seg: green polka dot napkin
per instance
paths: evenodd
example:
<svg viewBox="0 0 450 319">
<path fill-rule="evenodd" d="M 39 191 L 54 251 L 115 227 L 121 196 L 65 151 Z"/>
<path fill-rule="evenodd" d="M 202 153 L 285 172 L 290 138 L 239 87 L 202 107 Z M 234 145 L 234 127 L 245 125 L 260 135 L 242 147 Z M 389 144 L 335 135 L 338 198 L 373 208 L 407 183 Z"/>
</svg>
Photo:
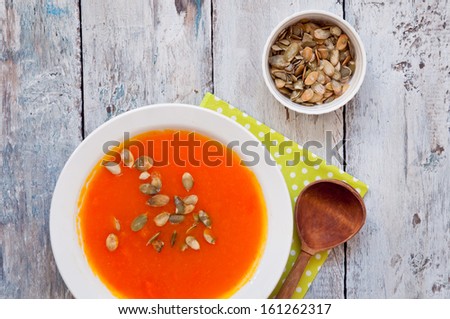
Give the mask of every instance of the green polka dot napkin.
<svg viewBox="0 0 450 319">
<path fill-rule="evenodd" d="M 354 177 L 346 173 L 335 166 L 327 165 L 325 160 L 306 150 L 296 143 L 292 141 L 233 106 L 209 93 L 207 93 L 199 106 L 210 109 L 230 118 L 246 128 L 263 143 L 266 134 L 270 132 L 270 138 L 274 146 L 270 147 L 270 152 L 280 168 L 290 192 L 293 208 L 296 199 L 303 188 L 311 182 L 321 179 L 338 179 L 346 182 L 352 186 L 363 196 L 367 193 L 368 186 Z M 303 298 L 315 277 L 328 256 L 329 251 L 325 251 L 316 255 L 311 258 L 299 283 L 292 298 Z M 294 235 L 289 258 L 284 272 L 278 284 L 273 293 L 273 295 L 277 292 L 293 265 L 300 251 L 301 245 L 295 233 Z M 305 164 L 305 158 L 309 165 Z M 295 157 L 300 154 L 299 158 Z M 292 149 L 296 149 L 295 153 Z"/>
</svg>

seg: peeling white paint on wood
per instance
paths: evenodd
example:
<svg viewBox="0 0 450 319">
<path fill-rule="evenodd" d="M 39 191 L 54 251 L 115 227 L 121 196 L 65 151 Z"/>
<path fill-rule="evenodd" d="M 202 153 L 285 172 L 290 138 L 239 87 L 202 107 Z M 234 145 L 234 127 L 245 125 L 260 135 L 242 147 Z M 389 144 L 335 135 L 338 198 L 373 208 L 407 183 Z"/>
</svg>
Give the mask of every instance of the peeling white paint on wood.
<svg viewBox="0 0 450 319">
<path fill-rule="evenodd" d="M 68 157 L 81 140 L 81 98 L 78 6 L 74 2 L 4 1 L 0 4 L 0 173 L 0 298 L 56 298 L 71 297 L 58 273 L 51 251 L 48 229 L 48 220 L 52 191 L 59 173 Z"/>
<path fill-rule="evenodd" d="M 210 91 L 212 86 L 211 52 L 210 1 L 179 0 L 175 1 L 145 1 L 109 0 L 107 1 L 82 1 L 84 95 L 85 107 L 85 129 L 87 134 L 110 118 L 125 111 L 149 104 L 168 102 L 178 102 L 196 104 L 200 102 L 205 92 Z"/>
<path fill-rule="evenodd" d="M 450 129 L 450 32 L 448 24 L 450 16 L 450 1 L 429 0 L 395 2 L 347 1 L 346 17 L 359 31 L 368 51 L 368 70 L 365 82 L 357 98 L 347 109 L 347 135 L 351 141 L 347 149 L 348 171 L 370 184 L 370 190 L 366 200 L 368 214 L 367 223 L 360 235 L 348 244 L 347 261 L 347 290 L 349 298 L 450 298 L 450 199 L 448 195 L 450 188 Z"/>
</svg>

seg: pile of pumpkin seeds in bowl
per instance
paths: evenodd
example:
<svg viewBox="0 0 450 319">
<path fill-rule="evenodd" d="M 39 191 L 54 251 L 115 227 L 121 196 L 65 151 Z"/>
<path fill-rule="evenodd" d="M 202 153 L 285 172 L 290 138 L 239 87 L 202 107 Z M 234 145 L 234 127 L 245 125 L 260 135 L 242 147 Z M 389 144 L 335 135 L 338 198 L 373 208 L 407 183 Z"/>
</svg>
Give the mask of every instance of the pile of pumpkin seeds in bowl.
<svg viewBox="0 0 450 319">
<path fill-rule="evenodd" d="M 200 250 L 200 243 L 195 236 L 191 235 L 191 231 L 198 227 L 203 227 L 203 238 L 208 244 L 213 245 L 217 242 L 212 230 L 212 221 L 208 213 L 203 210 L 195 211 L 199 196 L 189 193 L 194 186 L 194 178 L 189 172 L 185 172 L 181 177 L 181 182 L 187 193 L 183 198 L 177 195 L 173 196 L 173 202 L 175 206 L 175 211 L 171 213 L 165 210 L 157 214 L 153 218 L 154 224 L 161 229 L 149 238 L 145 245 L 152 246 L 159 254 L 163 249 L 165 242 L 160 239 L 163 229 L 166 224 L 185 224 L 184 238 L 181 243 L 180 250 L 184 251 L 188 249 L 196 250 Z M 132 154 L 128 149 L 124 149 L 121 153 L 121 158 L 124 168 L 135 169 L 141 172 L 138 179 L 143 183 L 139 185 L 138 189 L 143 194 L 150 196 L 146 203 L 149 206 L 155 208 L 164 208 L 170 201 L 170 196 L 160 193 L 163 186 L 161 175 L 157 172 L 148 172 L 153 166 L 153 158 L 146 156 L 141 156 L 135 160 Z M 111 252 L 115 251 L 119 245 L 119 236 L 115 233 L 120 233 L 122 229 L 120 221 L 114 216 L 111 223 L 114 231 L 106 237 L 106 248 Z M 151 213 L 148 212 L 137 215 L 131 223 L 130 227 L 133 232 L 139 232 L 144 228 L 149 220 Z M 112 162 L 107 162 L 104 166 L 110 173 L 119 177 L 122 173 L 120 163 Z M 176 230 L 171 233 L 170 240 L 170 246 L 174 247 L 180 237 Z M 192 216 L 191 222 L 189 222 L 188 214 Z"/>
<path fill-rule="evenodd" d="M 354 57 L 348 36 L 337 26 L 324 23 L 302 20 L 281 31 L 271 48 L 268 59 L 270 74 L 278 91 L 294 102 L 306 106 L 313 106 L 331 102 L 345 92 L 349 86 L 349 81 L 355 70 L 355 64 Z"/>
</svg>

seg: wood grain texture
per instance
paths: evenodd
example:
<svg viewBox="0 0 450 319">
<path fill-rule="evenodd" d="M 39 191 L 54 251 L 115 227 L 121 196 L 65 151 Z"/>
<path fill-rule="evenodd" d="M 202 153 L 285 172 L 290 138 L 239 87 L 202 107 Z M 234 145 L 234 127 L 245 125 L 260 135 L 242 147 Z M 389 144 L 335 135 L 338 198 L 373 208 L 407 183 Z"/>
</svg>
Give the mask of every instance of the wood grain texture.
<svg viewBox="0 0 450 319">
<path fill-rule="evenodd" d="M 312 9 L 322 9 L 330 11 L 342 16 L 343 12 L 342 4 L 338 1 L 280 1 L 268 0 L 255 2 L 251 1 L 213 1 L 214 91 L 216 95 L 226 100 L 288 137 L 302 144 L 308 141 L 318 141 L 325 145 L 327 130 L 334 144 L 343 139 L 343 123 L 342 110 L 322 116 L 307 116 L 288 111 L 270 94 L 263 80 L 261 66 L 261 55 L 267 38 L 274 27 L 286 17 L 301 10 Z M 307 297 L 312 298 L 344 298 L 344 259 L 343 246 L 334 250 L 309 290 Z M 325 149 L 314 149 L 312 151 L 324 157 Z"/>
<path fill-rule="evenodd" d="M 99 125 L 118 114 L 143 105 L 166 102 L 175 102 L 199 104 L 205 92 L 210 91 L 212 86 L 210 7 L 209 1 L 191 0 L 161 1 L 146 1 L 110 0 L 106 1 L 82 1 L 82 22 L 85 119 L 85 133 L 89 133 Z"/>
<path fill-rule="evenodd" d="M 348 20 L 356 27 L 365 43 L 368 54 L 368 71 L 365 82 L 357 98 L 347 112 L 347 134 L 351 141 L 347 150 L 349 172 L 361 177 L 371 188 L 366 200 L 368 214 L 367 223 L 362 232 L 348 247 L 348 298 L 450 298 L 450 200 L 449 196 L 450 146 L 450 32 L 448 23 L 450 16 L 450 2 L 437 0 L 419 1 L 408 1 L 399 2 L 347 1 L 346 14 Z"/>
<path fill-rule="evenodd" d="M 0 139 L 0 276 L 0 298 L 58 298 L 71 296 L 58 273 L 52 254 L 48 230 L 49 212 L 52 193 L 57 177 L 67 158 L 81 140 L 81 103 L 78 4 L 72 1 L 6 1 L 0 2 Z"/>
</svg>

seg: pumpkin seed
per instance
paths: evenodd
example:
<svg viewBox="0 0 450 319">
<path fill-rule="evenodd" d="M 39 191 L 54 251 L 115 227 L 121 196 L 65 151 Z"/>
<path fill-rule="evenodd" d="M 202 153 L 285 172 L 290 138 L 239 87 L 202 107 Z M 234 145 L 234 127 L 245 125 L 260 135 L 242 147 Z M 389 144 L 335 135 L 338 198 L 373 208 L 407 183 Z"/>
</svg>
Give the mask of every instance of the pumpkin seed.
<svg viewBox="0 0 450 319">
<path fill-rule="evenodd" d="M 198 241 L 192 236 L 187 236 L 185 240 L 186 244 L 191 248 L 194 250 L 198 250 L 200 249 L 200 245 Z"/>
<path fill-rule="evenodd" d="M 184 221 L 185 217 L 186 216 L 182 215 L 173 214 L 169 216 L 169 219 L 168 219 L 171 224 L 178 224 Z"/>
<path fill-rule="evenodd" d="M 302 101 L 306 102 L 310 100 L 313 96 L 314 95 L 314 91 L 312 89 L 308 89 L 304 91 L 300 98 L 301 98 Z"/>
<path fill-rule="evenodd" d="M 321 63 L 322 67 L 323 65 L 323 70 L 326 75 L 331 76 L 333 75 L 335 70 L 334 67 L 331 62 L 330 62 L 326 60 L 322 60 Z"/>
<path fill-rule="evenodd" d="M 339 60 L 339 51 L 335 49 L 333 50 L 332 50 L 330 54 L 330 58 L 329 60 L 332 65 L 335 66 L 338 64 Z"/>
<path fill-rule="evenodd" d="M 283 49 L 282 48 L 275 44 L 276 45 L 272 45 L 271 49 L 275 51 L 282 51 Z"/>
<path fill-rule="evenodd" d="M 316 29 L 314 32 L 314 37 L 317 39 L 324 40 L 330 37 L 331 34 L 329 30 L 321 29 Z"/>
<path fill-rule="evenodd" d="M 318 72 L 316 71 L 314 71 L 310 73 L 309 74 L 306 78 L 304 82 L 306 86 L 307 85 L 311 85 L 316 82 L 318 77 Z"/>
<path fill-rule="evenodd" d="M 120 231 L 121 230 L 121 226 L 119 220 L 117 218 L 113 217 L 114 222 L 114 226 L 117 231 Z"/>
<path fill-rule="evenodd" d="M 278 69 L 282 69 L 288 66 L 289 64 L 289 62 L 284 59 L 284 55 L 277 55 L 269 57 L 269 64 Z"/>
<path fill-rule="evenodd" d="M 348 42 L 348 36 L 345 34 L 341 34 L 338 39 L 336 43 L 336 49 L 340 51 L 344 50 L 347 46 Z"/>
<path fill-rule="evenodd" d="M 195 206 L 193 205 L 185 205 L 184 210 L 184 214 L 186 215 L 192 212 L 195 208 Z"/>
<path fill-rule="evenodd" d="M 189 248 L 189 247 L 185 242 L 181 247 L 181 251 L 183 252 Z"/>
<path fill-rule="evenodd" d="M 170 240 L 171 247 L 173 247 L 176 241 L 177 235 L 177 231 L 175 231 L 177 230 L 173 231 L 171 238 L 171 242 Z"/>
<path fill-rule="evenodd" d="M 313 97 L 309 100 L 309 102 L 314 103 L 316 103 L 322 100 L 323 96 L 322 94 L 314 93 Z"/>
<path fill-rule="evenodd" d="M 313 37 L 310 33 L 304 33 L 302 41 L 305 42 L 309 42 L 313 41 L 314 38 Z M 305 47 L 304 43 L 303 42 L 303 47 Z"/>
<path fill-rule="evenodd" d="M 342 31 L 340 28 L 336 26 L 332 26 L 330 29 L 330 33 L 334 36 L 339 37 L 341 35 Z"/>
<path fill-rule="evenodd" d="M 351 58 L 351 55 L 348 55 L 344 60 L 343 59 L 342 66 L 346 66 L 351 60 L 352 56 Z"/>
<path fill-rule="evenodd" d="M 300 48 L 300 46 L 298 43 L 294 42 L 290 44 L 284 53 L 284 55 L 283 56 L 285 61 L 289 61 L 290 62 L 297 54 Z"/>
<path fill-rule="evenodd" d="M 175 206 L 176 207 L 175 214 L 184 214 L 185 209 L 185 205 L 182 199 L 178 196 L 174 196 L 174 200 Z"/>
<path fill-rule="evenodd" d="M 277 88 L 281 88 L 285 86 L 286 82 L 278 78 L 276 79 L 275 80 L 275 84 Z"/>
<path fill-rule="evenodd" d="M 325 72 L 319 71 L 318 70 L 318 75 L 317 82 L 323 85 L 328 81 L 327 76 L 323 73 Z"/>
<path fill-rule="evenodd" d="M 151 176 L 148 172 L 144 171 L 146 172 L 142 172 L 139 177 L 140 180 L 145 180 L 147 179 Z"/>
<path fill-rule="evenodd" d="M 295 100 L 299 97 L 301 92 L 299 91 L 292 91 L 290 98 L 291 100 Z"/>
<path fill-rule="evenodd" d="M 197 222 L 199 221 L 199 214 L 195 213 L 194 212 L 193 217 L 194 221 Z"/>
<path fill-rule="evenodd" d="M 297 81 L 293 83 L 293 88 L 297 90 L 303 90 L 303 81 L 301 80 L 297 80 Z"/>
<path fill-rule="evenodd" d="M 333 80 L 339 81 L 341 78 L 341 73 L 337 71 L 335 71 L 332 77 L 332 79 L 335 79 Z"/>
<path fill-rule="evenodd" d="M 322 84 L 315 82 L 317 83 L 314 83 L 311 87 L 314 92 L 318 94 L 322 95 L 324 94 L 326 90 L 324 86 Z M 311 98 L 310 101 L 312 102 Z"/>
<path fill-rule="evenodd" d="M 207 228 L 211 228 L 212 224 L 211 220 L 209 216 L 205 211 L 201 210 L 200 210 L 198 215 L 199 219 Z"/>
<path fill-rule="evenodd" d="M 334 101 L 335 98 L 336 97 L 332 96 L 328 98 L 324 101 L 324 103 L 328 103 Z"/>
<path fill-rule="evenodd" d="M 350 69 L 352 73 L 352 75 L 355 71 L 356 67 L 356 63 L 354 61 L 350 61 L 348 64 L 348 66 Z"/>
<path fill-rule="evenodd" d="M 327 48 L 322 46 L 317 49 L 320 55 L 321 59 L 327 59 L 329 55 L 329 52 Z"/>
<path fill-rule="evenodd" d="M 186 234 L 190 232 L 190 231 L 194 229 L 198 226 L 198 222 L 194 222 L 186 231 Z"/>
<path fill-rule="evenodd" d="M 106 246 L 109 251 L 115 251 L 117 248 L 119 243 L 117 235 L 116 235 L 112 233 L 108 235 L 106 239 Z"/>
<path fill-rule="evenodd" d="M 349 67 L 345 66 L 343 66 L 341 70 L 341 74 L 342 78 L 348 78 L 351 74 L 351 69 Z"/>
<path fill-rule="evenodd" d="M 141 156 L 135 161 L 134 166 L 135 168 L 142 172 L 145 171 L 149 170 L 153 165 L 153 159 L 147 156 Z"/>
<path fill-rule="evenodd" d="M 154 219 L 156 226 L 161 227 L 165 225 L 169 219 L 170 215 L 169 213 L 165 212 L 158 214 Z"/>
<path fill-rule="evenodd" d="M 289 64 L 285 69 L 284 67 L 284 70 L 290 73 L 293 71 L 293 64 Z"/>
<path fill-rule="evenodd" d="M 300 63 L 297 67 L 297 68 L 294 73 L 295 76 L 299 76 L 303 71 L 305 67 L 306 66 L 302 63 Z"/>
<path fill-rule="evenodd" d="M 142 183 L 139 187 L 140 192 L 147 195 L 153 195 L 157 194 L 160 190 L 151 184 L 147 183 L 143 184 Z"/>
<path fill-rule="evenodd" d="M 183 200 L 184 204 L 187 205 L 196 205 L 198 201 L 198 196 L 196 195 L 190 195 L 186 197 Z"/>
<path fill-rule="evenodd" d="M 160 231 L 156 233 L 147 241 L 146 246 L 150 245 L 152 242 L 156 240 L 161 233 Z"/>
<path fill-rule="evenodd" d="M 210 244 L 215 244 L 216 240 L 214 236 L 213 237 L 212 233 L 210 229 L 205 229 L 203 233 L 204 239 Z"/>
<path fill-rule="evenodd" d="M 342 91 L 342 87 L 340 83 L 335 80 L 332 80 L 331 82 L 333 90 L 336 95 L 340 95 Z"/>
<path fill-rule="evenodd" d="M 131 168 L 133 166 L 134 162 L 134 157 L 130 150 L 128 149 L 123 149 L 120 155 L 121 155 L 122 163 L 123 161 L 124 166 Z"/>
<path fill-rule="evenodd" d="M 115 162 L 109 161 L 111 162 L 106 162 L 104 165 L 106 169 L 114 175 L 118 175 L 121 174 L 121 168 L 119 164 Z"/>
<path fill-rule="evenodd" d="M 311 47 L 307 47 L 302 50 L 302 55 L 304 59 L 306 62 L 310 62 L 313 56 L 313 49 L 312 51 Z"/>
<path fill-rule="evenodd" d="M 138 216 L 132 221 L 131 226 L 131 230 L 135 232 L 139 231 L 140 230 L 144 227 L 148 220 L 147 213 L 145 213 Z"/>
<path fill-rule="evenodd" d="M 190 191 L 192 189 L 194 182 L 194 180 L 192 176 L 189 172 L 185 172 L 182 177 L 182 183 L 184 187 L 187 191 Z"/>
<path fill-rule="evenodd" d="M 164 246 L 164 242 L 160 240 L 156 240 L 152 242 L 152 245 L 155 250 L 156 250 L 159 254 Z"/>
<path fill-rule="evenodd" d="M 155 195 L 148 200 L 147 203 L 149 205 L 153 207 L 160 207 L 164 206 L 169 203 L 170 199 L 169 196 L 165 195 L 157 194 L 159 195 Z"/>
<path fill-rule="evenodd" d="M 153 175 L 152 178 L 151 185 L 155 187 L 155 188 L 159 190 L 157 191 L 161 190 L 162 186 L 162 182 L 159 176 Z"/>
<path fill-rule="evenodd" d="M 273 73 L 274 77 L 275 77 L 282 80 L 282 81 L 287 82 L 288 80 L 287 74 L 286 73 L 282 71 L 278 71 Z"/>
</svg>

